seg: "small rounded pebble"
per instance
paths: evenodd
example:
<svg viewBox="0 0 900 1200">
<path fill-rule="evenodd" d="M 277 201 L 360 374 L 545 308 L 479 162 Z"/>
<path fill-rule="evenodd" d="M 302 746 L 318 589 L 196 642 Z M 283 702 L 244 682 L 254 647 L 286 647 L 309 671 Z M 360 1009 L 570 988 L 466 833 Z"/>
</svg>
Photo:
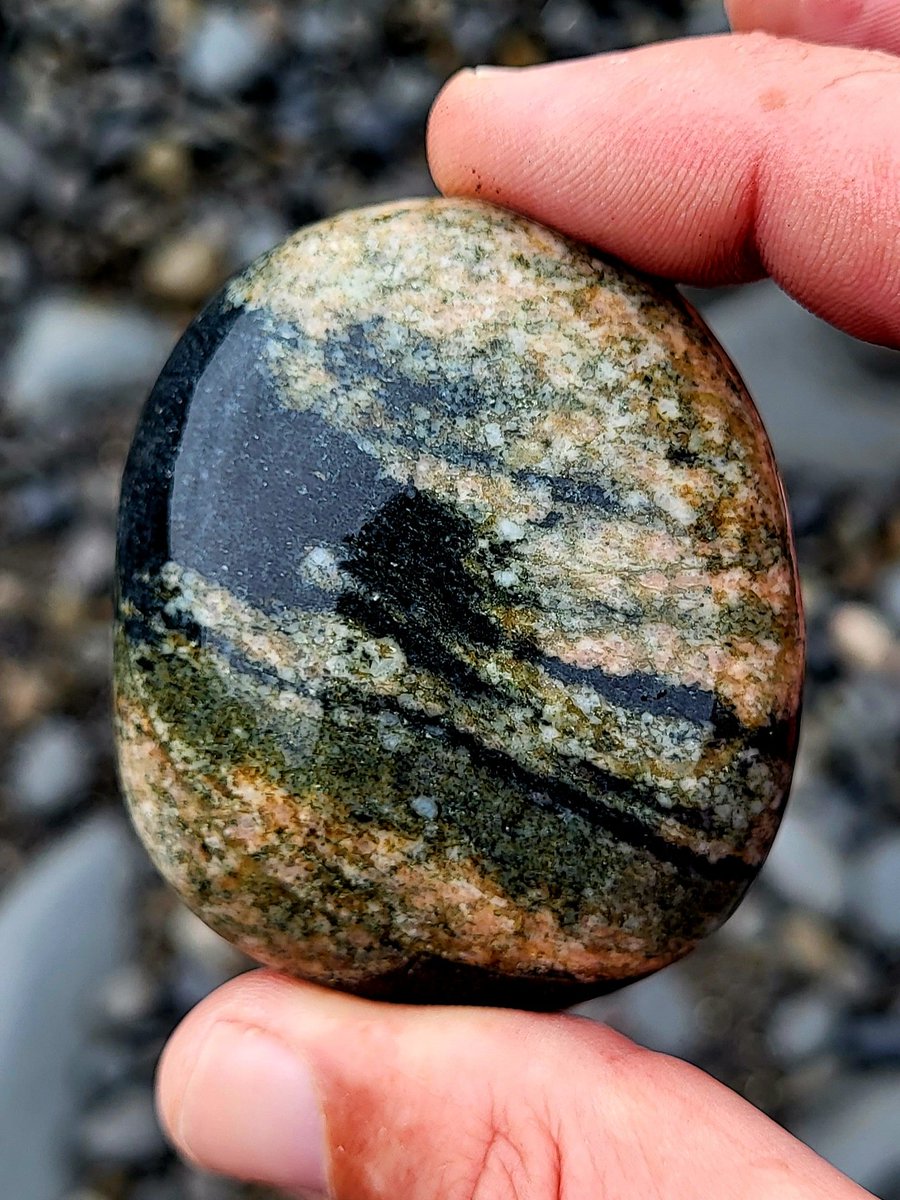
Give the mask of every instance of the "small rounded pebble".
<svg viewBox="0 0 900 1200">
<path fill-rule="evenodd" d="M 82 597 L 108 594 L 112 583 L 114 568 L 114 548 L 105 525 L 84 523 L 71 536 L 61 550 L 57 567 L 56 587 Z"/>
<path fill-rule="evenodd" d="M 900 562 L 895 562 L 885 569 L 878 582 L 877 593 L 884 611 L 894 628 L 900 633 Z"/>
<path fill-rule="evenodd" d="M 93 750 L 87 743 L 84 730 L 73 720 L 60 717 L 49 717 L 32 727 L 26 735 L 15 744 L 11 758 L 8 780 L 10 810 L 15 814 L 37 816 L 47 819 L 60 813 L 83 797 L 91 781 Z"/>
<path fill-rule="evenodd" d="M 98 997 L 98 1008 L 103 1018 L 112 1026 L 131 1026 L 153 1014 L 157 998 L 157 988 L 148 973 L 136 964 L 129 964 L 111 975 L 100 987 Z"/>
<path fill-rule="evenodd" d="M 732 367 L 682 301 L 537 224 L 481 203 L 431 199 L 346 213 L 293 236 L 230 283 L 181 340 L 145 409 L 125 472 L 120 525 L 116 691 L 121 775 L 137 827 L 162 870 L 203 918 L 253 957 L 321 982 L 387 998 L 558 1007 L 608 990 L 678 959 L 731 913 L 760 867 L 777 828 L 791 772 L 804 649 L 797 580 L 781 485 L 760 420 Z"/>
<path fill-rule="evenodd" d="M 167 932 L 174 949 L 178 952 L 220 974 L 225 978 L 235 973 L 245 962 L 233 945 L 213 930 L 186 907 L 178 905 L 172 913 L 167 925 Z"/>
<path fill-rule="evenodd" d="M 8 365 L 9 389 L 7 410 L 10 416 L 48 428 L 71 421 L 99 397 L 122 392 L 151 380 L 158 369 L 170 334 L 165 325 L 149 315 L 121 304 L 94 303 L 78 297 L 62 296 L 43 299 L 26 312 L 19 337 L 12 349 Z"/>
<path fill-rule="evenodd" d="M 611 1023 L 641 1044 L 664 1053 L 690 1057 L 696 1050 L 700 1037 L 700 1029 L 697 1017 L 697 995 L 677 969 L 642 981 L 627 992 L 621 1019 L 611 1018 Z"/>
<path fill-rule="evenodd" d="M 792 812 L 782 826 L 766 865 L 763 877 L 765 881 L 791 902 L 833 917 L 840 912 L 843 902 L 843 873 L 839 854 L 811 821 Z"/>
<path fill-rule="evenodd" d="M 826 1047 L 835 1029 L 839 1015 L 834 997 L 823 990 L 808 990 L 784 999 L 773 1014 L 773 1018 L 768 1031 L 769 1042 L 777 1054 L 789 1061 L 805 1058 Z"/>
<path fill-rule="evenodd" d="M 831 634 L 838 656 L 848 668 L 863 670 L 877 670 L 886 666 L 895 655 L 900 662 L 900 648 L 889 625 L 875 609 L 860 603 L 845 603 L 835 610 L 831 619 Z"/>
<path fill-rule="evenodd" d="M 212 96 L 236 92 L 253 81 L 263 71 L 271 46 L 271 32 L 265 20 L 255 14 L 224 6 L 210 6 L 204 10 L 189 39 L 182 66 L 185 80 L 200 93 Z"/>
<path fill-rule="evenodd" d="M 850 906 L 854 916 L 871 934 L 892 947 L 900 947 L 900 831 L 896 831 L 879 838 L 861 852 L 852 876 Z"/>
<path fill-rule="evenodd" d="M 222 249 L 214 236 L 209 236 L 202 230 L 195 230 L 167 239 L 154 249 L 144 264 L 143 277 L 145 286 L 150 293 L 160 299 L 174 303 L 193 304 L 202 300 L 224 278 Z"/>
<path fill-rule="evenodd" d="M 133 168 L 136 175 L 141 182 L 162 193 L 180 196 L 190 186 L 192 170 L 189 151 L 185 145 L 177 141 L 159 138 L 142 144 L 134 161 Z"/>
<path fill-rule="evenodd" d="M 888 1184 L 900 1177 L 900 1140 L 898 1136 L 897 1114 L 900 1109 L 900 1069 L 866 1072 L 847 1072 L 832 1080 L 820 1095 L 819 1104 L 808 1114 L 794 1123 L 791 1132 L 859 1184 L 880 1197 L 896 1196 L 896 1190 L 886 1191 Z"/>
</svg>

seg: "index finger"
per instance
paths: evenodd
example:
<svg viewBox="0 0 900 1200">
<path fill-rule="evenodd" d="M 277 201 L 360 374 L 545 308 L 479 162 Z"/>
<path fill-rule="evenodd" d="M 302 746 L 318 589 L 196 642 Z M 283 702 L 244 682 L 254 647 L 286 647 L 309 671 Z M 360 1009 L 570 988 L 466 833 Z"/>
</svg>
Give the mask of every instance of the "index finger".
<svg viewBox="0 0 900 1200">
<path fill-rule="evenodd" d="M 708 285 L 746 281 L 768 273 L 806 307 L 858 337 L 900 346 L 900 60 L 877 52 L 820 46 L 752 34 L 678 41 L 566 63 L 516 70 L 463 72 L 451 79 L 434 104 L 429 127 L 429 158 L 437 186 L 447 194 L 476 196 L 515 209 L 619 257 L 638 268 L 684 282 Z"/>
<path fill-rule="evenodd" d="M 809 41 L 879 49 L 900 54 L 900 6 L 896 0 L 726 0 L 726 8 L 733 29 L 747 32 L 758 28 L 783 36 L 790 36 Z"/>
</svg>

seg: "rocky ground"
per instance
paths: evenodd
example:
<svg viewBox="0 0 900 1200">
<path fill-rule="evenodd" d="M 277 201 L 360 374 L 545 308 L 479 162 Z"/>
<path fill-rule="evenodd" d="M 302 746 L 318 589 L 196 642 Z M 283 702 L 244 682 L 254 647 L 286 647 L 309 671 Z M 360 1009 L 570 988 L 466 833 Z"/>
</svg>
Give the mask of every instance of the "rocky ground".
<svg viewBox="0 0 900 1200">
<path fill-rule="evenodd" d="M 719 4 L 406 0 L 247 3 L 233 8 L 197 0 L 10 0 L 0 46 L 0 384 L 0 1064 L 0 1076 L 16 1081 L 0 1100 L 0 1172 L 18 1200 L 222 1200 L 252 1193 L 179 1166 L 166 1149 L 151 1113 L 151 1077 L 159 1047 L 180 1014 L 245 963 L 174 901 L 133 846 L 116 798 L 108 718 L 110 585 L 118 478 L 138 406 L 178 332 L 217 283 L 295 226 L 346 206 L 431 190 L 421 151 L 423 118 L 439 83 L 457 66 L 485 61 L 519 64 L 722 27 Z M 900 1200 L 900 553 L 900 358 L 841 338 L 762 285 L 700 302 L 756 392 L 787 475 L 810 622 L 809 678 L 803 740 L 792 809 L 762 879 L 730 924 L 686 963 L 590 1008 L 641 1040 L 692 1059 L 788 1125 L 887 1200 Z"/>
</svg>

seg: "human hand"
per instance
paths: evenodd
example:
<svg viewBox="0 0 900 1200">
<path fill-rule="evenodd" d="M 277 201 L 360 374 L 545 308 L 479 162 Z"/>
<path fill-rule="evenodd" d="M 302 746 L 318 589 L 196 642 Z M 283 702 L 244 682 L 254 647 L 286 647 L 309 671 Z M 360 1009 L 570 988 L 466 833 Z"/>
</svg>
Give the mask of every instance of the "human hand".
<svg viewBox="0 0 900 1200">
<path fill-rule="evenodd" d="M 846 45 L 813 45 L 757 32 L 657 44 L 632 51 L 522 70 L 462 72 L 450 81 L 433 107 L 429 134 L 430 164 L 437 184 L 445 194 L 480 197 L 514 209 L 598 247 L 649 273 L 699 285 L 739 283 L 769 275 L 804 306 L 855 336 L 890 345 L 900 345 L 900 58 L 900 5 L 896 0 L 729 0 L 735 29 L 765 29 Z"/>
<path fill-rule="evenodd" d="M 745 1102 L 689 1065 L 642 1049 L 616 1033 L 583 1019 L 479 1009 L 422 1009 L 365 1002 L 261 971 L 234 980 L 197 1008 L 174 1035 L 161 1064 L 159 1083 L 162 1119 L 182 1152 L 209 1170 L 262 1181 L 295 1194 L 327 1191 L 339 1200 L 570 1200 L 659 1198 L 663 1200 L 850 1200 L 867 1195 Z M 736 282 L 769 273 L 803 303 L 852 333 L 894 345 L 900 338 L 900 60 L 872 51 L 811 45 L 757 35 L 668 44 L 569 64 L 501 74 L 463 74 L 452 80 L 435 105 L 428 141 L 432 166 L 441 189 L 506 204 L 595 244 L 646 270 L 697 283 Z M 732 0 L 735 27 L 756 26 L 761 11 L 772 29 L 900 52 L 900 6 L 887 0 Z"/>
</svg>

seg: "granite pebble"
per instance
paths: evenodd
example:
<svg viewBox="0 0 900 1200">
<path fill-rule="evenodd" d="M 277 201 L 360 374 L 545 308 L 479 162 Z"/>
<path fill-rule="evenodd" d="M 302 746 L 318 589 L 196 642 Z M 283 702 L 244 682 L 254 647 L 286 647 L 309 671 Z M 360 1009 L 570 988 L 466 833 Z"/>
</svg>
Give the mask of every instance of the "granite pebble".
<svg viewBox="0 0 900 1200">
<path fill-rule="evenodd" d="M 257 959 L 333 985 L 384 997 L 555 1006 L 615 987 L 679 958 L 730 915 L 762 863 L 779 821 L 791 773 L 804 651 L 796 572 L 781 486 L 763 428 L 735 372 L 681 301 L 536 224 L 483 203 L 424 199 L 351 212 L 299 232 L 232 281 L 181 340 L 148 403 L 125 471 L 120 522 L 116 691 L 121 775 L 136 825 L 161 870 L 208 923 Z"/>
</svg>

